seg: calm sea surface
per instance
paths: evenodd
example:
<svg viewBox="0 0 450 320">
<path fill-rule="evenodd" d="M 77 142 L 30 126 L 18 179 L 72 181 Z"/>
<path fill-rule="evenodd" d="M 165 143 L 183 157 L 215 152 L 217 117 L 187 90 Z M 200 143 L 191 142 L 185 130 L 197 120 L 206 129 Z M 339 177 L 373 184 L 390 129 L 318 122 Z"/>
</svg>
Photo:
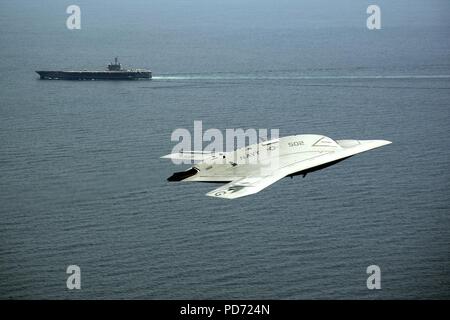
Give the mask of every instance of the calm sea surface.
<svg viewBox="0 0 450 320">
<path fill-rule="evenodd" d="M 56 1 L 1 1 L 0 10 L 0 298 L 55 298 L 59 299 L 146 298 L 152 299 L 217 298 L 325 299 L 450 298 L 450 24 L 444 15 L 450 7 L 446 1 L 380 1 L 383 29 L 370 32 L 365 25 L 367 3 L 352 1 L 299 4 L 294 1 L 148 1 L 78 1 L 82 11 L 82 30 L 69 31 L 65 26 L 67 3 Z M 258 194 L 233 201 L 204 196 L 217 185 L 169 183 L 165 179 L 175 171 L 186 169 L 159 158 L 174 148 L 169 136 L 177 128 L 193 129 L 194 120 L 203 120 L 203 128 L 279 128 L 281 135 L 316 133 L 339 139 L 387 139 L 394 143 L 358 156 L 307 177 L 281 180 Z M 116 55 L 127 66 L 153 69 L 152 81 L 116 82 L 94 81 L 39 81 L 35 69 L 102 69 Z M 382 270 L 382 290 L 373 291 L 366 289 L 366 266 L 377 264 Z M 66 290 L 66 266 L 75 264 L 81 267 L 82 291 Z"/>
</svg>

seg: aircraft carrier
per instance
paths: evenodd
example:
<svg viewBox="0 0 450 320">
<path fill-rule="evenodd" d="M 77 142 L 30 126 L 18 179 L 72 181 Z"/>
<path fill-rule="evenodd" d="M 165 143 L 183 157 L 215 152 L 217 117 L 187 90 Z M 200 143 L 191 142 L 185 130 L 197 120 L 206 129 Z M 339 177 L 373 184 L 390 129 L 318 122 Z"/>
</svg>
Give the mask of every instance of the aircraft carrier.
<svg viewBox="0 0 450 320">
<path fill-rule="evenodd" d="M 110 63 L 107 70 L 101 71 L 90 71 L 86 70 L 80 71 L 35 71 L 40 75 L 40 79 L 49 80 L 127 80 L 150 79 L 152 78 L 152 72 L 148 70 L 142 69 L 122 69 L 122 65 L 118 62 L 118 58 L 116 56 L 114 63 Z"/>
</svg>

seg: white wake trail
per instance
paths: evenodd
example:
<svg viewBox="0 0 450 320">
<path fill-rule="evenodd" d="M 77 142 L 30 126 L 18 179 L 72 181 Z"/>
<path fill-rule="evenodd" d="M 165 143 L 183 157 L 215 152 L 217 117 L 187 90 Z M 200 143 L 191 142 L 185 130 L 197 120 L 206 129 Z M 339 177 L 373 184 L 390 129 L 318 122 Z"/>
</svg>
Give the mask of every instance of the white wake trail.
<svg viewBox="0 0 450 320">
<path fill-rule="evenodd" d="M 163 75 L 151 77 L 155 80 L 170 80 L 177 81 L 192 80 L 353 80 L 362 79 L 366 80 L 389 79 L 450 79 L 450 75 L 340 75 L 310 76 L 306 75 L 302 76 L 271 76 L 231 75 L 230 76 L 224 75 L 181 75 L 183 76 L 175 75 Z"/>
</svg>

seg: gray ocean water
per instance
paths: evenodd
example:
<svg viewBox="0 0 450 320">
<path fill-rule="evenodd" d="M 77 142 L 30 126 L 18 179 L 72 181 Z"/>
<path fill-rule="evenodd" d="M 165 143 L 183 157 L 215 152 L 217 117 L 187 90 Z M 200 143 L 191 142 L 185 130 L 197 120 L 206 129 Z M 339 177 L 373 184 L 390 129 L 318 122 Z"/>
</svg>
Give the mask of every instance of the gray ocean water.
<svg viewBox="0 0 450 320">
<path fill-rule="evenodd" d="M 82 14 L 81 30 L 67 30 L 65 10 L 71 1 L 0 1 L 0 298 L 102 299 L 106 298 L 183 299 L 321 299 L 450 298 L 450 148 L 450 29 L 448 1 L 378 1 L 382 11 L 382 30 L 370 31 L 366 28 L 366 1 L 236 1 L 78 1 Z M 194 120 L 203 120 L 203 128 L 278 128 L 281 135 L 316 133 L 339 139 L 387 139 L 394 144 L 356 156 L 337 165 L 301 178 L 285 179 L 252 196 L 230 201 L 204 196 L 218 185 L 170 183 L 165 178 L 188 167 L 178 167 L 159 157 L 171 152 L 175 144 L 169 138 L 175 128 L 193 129 Z M 152 81 L 115 82 L 95 81 L 40 81 L 34 69 L 102 69 L 116 55 L 127 66 L 153 69 Z M 82 290 L 69 291 L 66 287 L 66 266 L 73 264 L 81 267 Z M 375 263 L 382 271 L 382 290 L 368 290 L 366 268 Z"/>
</svg>

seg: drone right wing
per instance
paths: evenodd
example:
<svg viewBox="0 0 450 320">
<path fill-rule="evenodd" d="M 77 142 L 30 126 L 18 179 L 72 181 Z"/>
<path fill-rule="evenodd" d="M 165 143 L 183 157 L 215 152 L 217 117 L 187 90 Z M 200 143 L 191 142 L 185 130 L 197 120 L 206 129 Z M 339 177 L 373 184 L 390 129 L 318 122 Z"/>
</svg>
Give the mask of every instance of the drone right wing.
<svg viewBox="0 0 450 320">
<path fill-rule="evenodd" d="M 233 199 L 249 195 L 254 194 L 260 191 L 274 183 L 283 178 L 283 175 L 273 174 L 275 175 L 259 176 L 251 176 L 238 179 L 231 182 L 211 191 L 206 194 L 207 196 L 230 199 Z"/>
</svg>

